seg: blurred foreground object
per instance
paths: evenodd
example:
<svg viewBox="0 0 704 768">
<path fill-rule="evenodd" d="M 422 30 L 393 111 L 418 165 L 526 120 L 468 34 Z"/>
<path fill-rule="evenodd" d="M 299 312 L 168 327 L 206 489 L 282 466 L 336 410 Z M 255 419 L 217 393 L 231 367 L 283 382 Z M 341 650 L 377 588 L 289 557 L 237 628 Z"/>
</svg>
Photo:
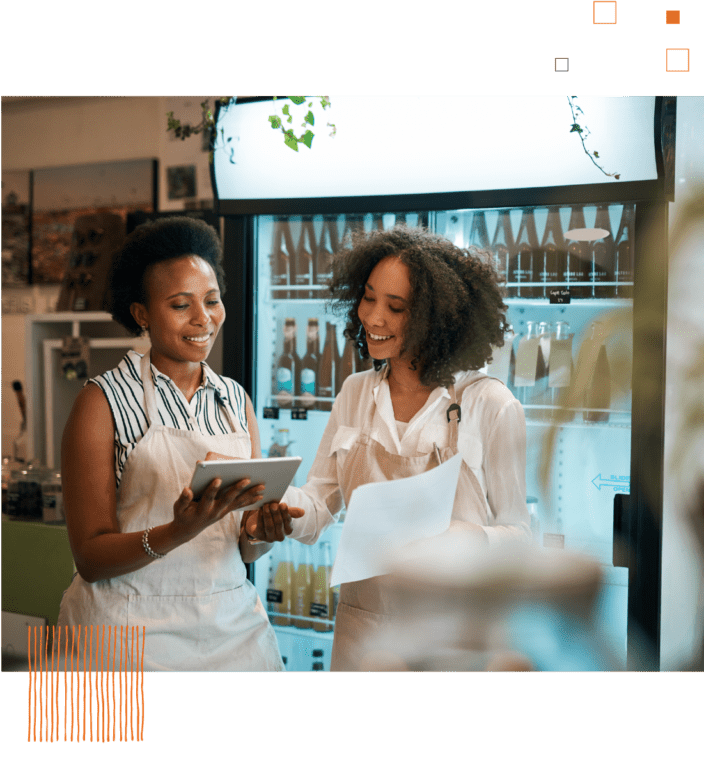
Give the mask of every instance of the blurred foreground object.
<svg viewBox="0 0 704 768">
<path fill-rule="evenodd" d="M 601 566 L 590 558 L 566 550 L 542 549 L 529 542 L 510 542 L 488 549 L 469 534 L 454 531 L 408 546 L 397 560 L 391 578 L 398 612 L 383 631 L 370 640 L 359 671 L 591 671 L 623 669 L 615 652 L 595 627 L 594 610 L 602 583 Z"/>
</svg>

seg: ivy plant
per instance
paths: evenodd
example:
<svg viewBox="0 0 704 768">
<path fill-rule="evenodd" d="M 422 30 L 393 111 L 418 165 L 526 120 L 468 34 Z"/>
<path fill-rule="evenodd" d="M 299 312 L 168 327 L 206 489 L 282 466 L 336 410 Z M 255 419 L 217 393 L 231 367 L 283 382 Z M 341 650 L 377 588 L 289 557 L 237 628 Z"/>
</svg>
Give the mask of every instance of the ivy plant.
<svg viewBox="0 0 704 768">
<path fill-rule="evenodd" d="M 594 150 L 590 152 L 586 145 L 586 141 L 590 134 L 589 130 L 586 125 L 582 125 L 577 121 L 582 119 L 577 116 L 584 115 L 583 111 L 580 106 L 576 103 L 577 96 L 569 96 L 568 100 L 572 114 L 573 121 L 571 125 L 570 131 L 578 134 L 584 151 L 590 159 L 603 174 L 609 177 L 613 177 L 617 180 L 621 178 L 619 173 L 608 173 L 597 160 L 601 160 L 598 152 Z"/>
</svg>

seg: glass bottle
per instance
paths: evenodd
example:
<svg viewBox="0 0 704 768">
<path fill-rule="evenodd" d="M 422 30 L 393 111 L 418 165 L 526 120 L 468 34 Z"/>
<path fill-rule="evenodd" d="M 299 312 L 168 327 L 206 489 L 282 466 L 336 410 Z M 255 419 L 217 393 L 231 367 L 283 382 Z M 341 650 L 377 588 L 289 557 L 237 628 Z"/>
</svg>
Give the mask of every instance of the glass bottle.
<svg viewBox="0 0 704 768">
<path fill-rule="evenodd" d="M 293 565 L 291 539 L 285 538 L 283 546 L 283 559 L 278 562 L 276 569 L 271 570 L 269 583 L 267 591 L 267 606 L 269 611 L 281 614 L 272 618 L 272 623 L 278 626 L 289 626 L 291 622 L 290 617 L 292 609 L 293 587 Z"/>
<path fill-rule="evenodd" d="M 569 284 L 571 298 L 584 298 L 591 297 L 592 293 L 591 286 L 585 285 L 590 282 L 590 255 L 588 242 L 584 240 L 567 239 L 567 257 L 565 268 L 564 281 Z M 572 206 L 568 231 L 577 230 L 582 230 L 586 228 L 583 207 L 577 205 Z M 572 283 L 586 283 L 583 285 L 572 285 Z"/>
<path fill-rule="evenodd" d="M 299 387 L 300 405 L 308 409 L 315 408 L 318 389 L 319 345 L 319 327 L 317 318 L 309 318 L 307 330 L 307 350 L 300 364 L 301 371 Z"/>
<path fill-rule="evenodd" d="M 571 350 L 570 324 L 565 321 L 556 321 L 554 339 L 555 357 L 559 357 L 559 369 L 553 371 L 553 376 L 549 376 L 549 402 L 556 407 L 564 406 L 566 400 L 565 396 L 572 382 L 574 369 Z M 573 411 L 564 411 L 563 420 L 569 420 L 573 418 Z"/>
<path fill-rule="evenodd" d="M 319 397 L 317 406 L 319 410 L 332 411 L 332 402 L 336 393 L 336 381 L 337 373 L 340 363 L 337 340 L 337 332 L 335 323 L 327 322 L 325 343 L 320 361 L 319 371 L 318 392 Z"/>
<path fill-rule="evenodd" d="M 540 340 L 536 369 L 536 380 L 533 395 L 533 403 L 539 405 L 548 405 L 548 385 L 551 335 L 552 327 L 549 322 L 543 321 L 539 323 L 537 332 Z"/>
<path fill-rule="evenodd" d="M 523 282 L 537 282 L 537 260 L 535 256 L 539 251 L 539 247 L 534 216 L 532 209 L 525 209 L 522 215 L 516 239 L 515 254 L 509 265 L 509 282 L 515 284 L 509 286 L 508 295 L 523 298 L 532 298 L 539 294 L 540 289 L 534 286 L 522 287 Z"/>
<path fill-rule="evenodd" d="M 276 288 L 282 286 L 292 285 L 295 281 L 293 272 L 294 268 L 294 256 L 295 248 L 289 223 L 286 219 L 279 219 L 274 221 L 274 233 L 271 257 L 271 273 L 272 295 L 273 299 L 282 299 L 291 297 L 291 291 Z"/>
<path fill-rule="evenodd" d="M 496 229 L 491 246 L 494 258 L 494 266 L 501 279 L 506 281 L 508 272 L 508 266 L 515 251 L 515 244 L 511 228 L 510 213 L 508 209 L 500 211 Z"/>
<path fill-rule="evenodd" d="M 485 211 L 475 211 L 472 222 L 469 239 L 469 245 L 491 252 L 491 246 L 486 223 Z"/>
<path fill-rule="evenodd" d="M 609 418 L 608 410 L 611 406 L 611 391 L 610 370 L 605 345 L 606 341 L 604 323 L 596 321 L 591 324 L 590 340 L 599 346 L 594 370 L 585 395 L 585 409 L 583 413 L 584 420 L 590 422 L 606 422 Z"/>
<path fill-rule="evenodd" d="M 330 543 L 322 542 L 319 546 L 319 563 L 314 575 L 313 595 L 310 614 L 329 621 L 332 616 L 332 593 L 329 586 L 331 569 Z M 313 627 L 316 631 L 323 632 L 332 631 L 333 626 L 323 621 L 313 622 Z"/>
<path fill-rule="evenodd" d="M 612 298 L 615 294 L 614 286 L 602 284 L 614 281 L 615 265 L 615 253 L 614 242 L 611 232 L 608 204 L 598 205 L 594 228 L 606 230 L 608 234 L 592 243 L 592 270 L 590 276 L 594 284 L 594 296 L 598 298 Z"/>
<path fill-rule="evenodd" d="M 333 275 L 333 259 L 339 248 L 337 222 L 335 216 L 326 216 L 323 221 L 321 237 L 316 252 L 316 274 L 317 284 L 323 286 L 327 286 Z"/>
<path fill-rule="evenodd" d="M 286 318 L 284 328 L 284 350 L 277 362 L 276 369 L 276 399 L 279 406 L 283 408 L 291 408 L 294 404 L 294 393 L 298 392 L 300 384 L 299 380 L 300 362 L 296 349 L 296 323 L 294 318 Z"/>
<path fill-rule="evenodd" d="M 315 272 L 316 260 L 316 237 L 312 218 L 309 216 L 302 219 L 301 232 L 296 251 L 295 268 L 295 285 L 299 287 L 316 285 L 317 281 Z M 293 294 L 294 298 L 311 298 L 315 293 L 311 290 L 298 290 Z"/>
<path fill-rule="evenodd" d="M 616 279 L 618 284 L 616 288 L 616 295 L 621 298 L 633 298 L 634 267 L 633 256 L 633 242 L 632 238 L 634 227 L 635 206 L 631 202 L 624 205 L 620 223 L 615 242 L 616 270 Z"/>
<path fill-rule="evenodd" d="M 534 386 L 521 386 L 515 386 L 515 396 L 522 404 L 527 405 L 532 404 Z M 537 322 L 529 320 L 526 323 L 526 332 L 523 339 L 527 340 L 537 338 Z"/>
<path fill-rule="evenodd" d="M 356 372 L 357 368 L 357 361 L 359 357 L 356 345 L 350 340 L 345 338 L 345 343 L 338 370 L 337 385 L 337 392 L 340 393 L 344 380 L 349 376 Z"/>
<path fill-rule="evenodd" d="M 313 569 L 311 553 L 311 547 L 308 545 L 301 545 L 302 549 L 302 555 L 295 572 L 294 581 L 294 600 L 293 613 L 297 618 L 293 619 L 293 624 L 299 628 L 311 628 L 312 626 L 310 619 L 302 619 L 297 617 L 309 617 L 311 604 L 313 601 Z"/>
<path fill-rule="evenodd" d="M 566 253 L 564 240 L 561 226 L 559 208 L 554 206 L 549 208 L 545 230 L 541 244 L 540 267 L 540 279 L 543 284 L 542 297 L 550 296 L 548 283 L 556 283 L 562 280 L 565 271 Z"/>
</svg>

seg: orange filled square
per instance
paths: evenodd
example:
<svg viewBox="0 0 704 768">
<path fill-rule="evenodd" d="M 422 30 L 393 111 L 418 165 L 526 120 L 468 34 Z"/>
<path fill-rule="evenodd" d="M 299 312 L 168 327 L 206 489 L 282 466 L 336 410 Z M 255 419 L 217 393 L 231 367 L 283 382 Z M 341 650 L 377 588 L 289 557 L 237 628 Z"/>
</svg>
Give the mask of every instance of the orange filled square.
<svg viewBox="0 0 704 768">
<path fill-rule="evenodd" d="M 680 24 L 680 10 L 674 10 L 672 11 L 666 11 L 666 24 Z"/>
</svg>

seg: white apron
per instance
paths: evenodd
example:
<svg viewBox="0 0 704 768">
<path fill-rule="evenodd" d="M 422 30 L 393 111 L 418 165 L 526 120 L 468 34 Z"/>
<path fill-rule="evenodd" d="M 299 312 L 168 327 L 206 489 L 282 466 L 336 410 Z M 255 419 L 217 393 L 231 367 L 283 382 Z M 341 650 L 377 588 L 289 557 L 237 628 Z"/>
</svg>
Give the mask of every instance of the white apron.
<svg viewBox="0 0 704 768">
<path fill-rule="evenodd" d="M 384 628 L 393 617 L 394 609 L 386 575 L 340 585 L 340 593 L 335 622 L 330 671 L 363 671 L 362 661 L 368 641 Z M 354 488 L 365 484 L 415 476 L 437 465 L 436 453 L 407 457 L 390 453 L 379 443 L 370 437 L 375 404 L 369 411 L 358 441 L 352 446 L 343 465 L 340 485 L 347 508 Z M 470 467 L 462 461 L 451 520 L 487 525 L 491 515 L 486 498 L 476 477 Z M 442 462 L 447 461 L 458 452 L 458 431 L 456 418 L 450 418 L 452 404 L 457 407 L 455 389 L 452 385 L 449 389 L 451 404 L 448 413 L 450 436 L 448 447 L 439 450 Z M 486 377 L 482 376 L 467 385 L 471 385 Z"/>
<path fill-rule="evenodd" d="M 144 670 L 284 670 L 273 629 L 254 586 L 248 581 L 238 545 L 242 512 L 232 512 L 200 533 L 195 538 L 134 572 L 89 584 L 77 574 L 62 599 L 58 623 L 62 625 L 102 626 L 110 626 L 146 626 Z M 196 461 L 204 459 L 208 450 L 245 459 L 252 455 L 249 434 L 204 435 L 200 432 L 164 426 L 158 423 L 156 393 L 150 368 L 150 354 L 143 355 L 140 368 L 145 391 L 146 417 L 150 427 L 126 461 L 118 492 L 117 515 L 120 532 L 139 531 L 173 521 L 173 504 L 190 482 Z M 229 410 L 225 408 L 233 432 L 237 429 Z M 214 397 L 214 390 L 208 387 L 207 396 Z M 191 424 L 196 425 L 195 415 L 191 412 Z"/>
</svg>

